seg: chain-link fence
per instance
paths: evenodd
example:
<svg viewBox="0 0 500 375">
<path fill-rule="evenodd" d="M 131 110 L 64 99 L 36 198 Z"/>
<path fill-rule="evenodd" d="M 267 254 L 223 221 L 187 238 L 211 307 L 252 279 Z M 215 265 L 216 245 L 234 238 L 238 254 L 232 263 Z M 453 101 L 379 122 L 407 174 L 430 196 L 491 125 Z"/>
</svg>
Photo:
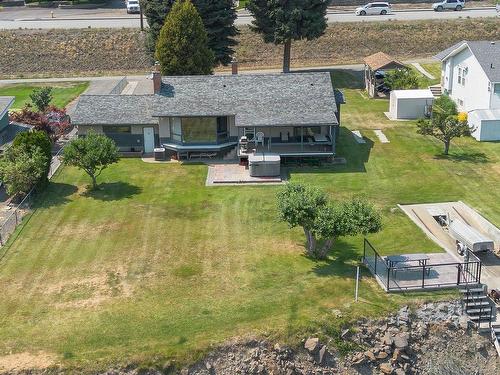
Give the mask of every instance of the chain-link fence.
<svg viewBox="0 0 500 375">
<path fill-rule="evenodd" d="M 18 205 L 9 204 L 5 208 L 8 214 L 0 225 L 0 245 L 3 246 L 11 235 L 22 221 L 23 217 L 32 212 L 35 198 L 35 191 L 33 188 Z M 75 132 L 72 132 L 67 136 L 65 141 L 60 143 L 58 151 L 52 157 L 48 175 L 49 180 L 52 178 L 62 164 L 62 155 L 64 148 L 68 141 L 69 141 L 75 137 Z"/>
</svg>

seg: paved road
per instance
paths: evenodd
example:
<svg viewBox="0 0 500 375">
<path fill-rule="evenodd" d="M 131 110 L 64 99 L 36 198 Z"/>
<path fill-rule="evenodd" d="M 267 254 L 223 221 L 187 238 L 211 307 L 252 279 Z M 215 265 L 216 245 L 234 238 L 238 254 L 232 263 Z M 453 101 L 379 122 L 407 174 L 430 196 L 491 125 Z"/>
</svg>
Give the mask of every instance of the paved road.
<svg viewBox="0 0 500 375">
<path fill-rule="evenodd" d="M 109 8 L 86 10 L 41 9 L 15 8 L 5 8 L 0 13 L 0 29 L 10 29 L 27 28 L 31 29 L 70 28 L 119 28 L 123 27 L 130 28 L 139 27 L 139 15 L 126 15 L 125 9 L 115 7 Z M 384 16 L 368 16 L 362 17 L 356 16 L 352 13 L 330 11 L 327 16 L 330 23 L 340 22 L 375 21 L 404 20 L 433 19 L 442 19 L 488 17 L 496 17 L 497 13 L 494 8 L 467 9 L 460 12 L 434 12 L 430 10 L 419 10 L 397 11 L 392 14 Z M 240 25 L 250 24 L 252 18 L 247 12 L 240 12 L 235 24 Z"/>
</svg>

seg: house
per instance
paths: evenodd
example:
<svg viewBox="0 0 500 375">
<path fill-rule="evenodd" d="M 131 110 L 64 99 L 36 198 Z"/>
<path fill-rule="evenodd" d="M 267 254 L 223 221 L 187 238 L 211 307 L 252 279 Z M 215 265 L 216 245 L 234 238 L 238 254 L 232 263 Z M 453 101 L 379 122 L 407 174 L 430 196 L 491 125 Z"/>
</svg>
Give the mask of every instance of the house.
<svg viewBox="0 0 500 375">
<path fill-rule="evenodd" d="M 28 125 L 10 122 L 9 121 L 9 109 L 14 102 L 16 97 L 6 96 L 0 96 L 0 152 L 3 152 L 13 141 L 15 137 L 18 133 L 31 130 L 32 127 Z"/>
<path fill-rule="evenodd" d="M 384 84 L 385 72 L 389 70 L 404 69 L 405 65 L 397 60 L 388 55 L 383 52 L 379 52 L 364 58 L 364 72 L 365 88 L 371 98 L 379 96 L 380 94 L 388 91 Z"/>
<path fill-rule="evenodd" d="M 156 147 L 165 148 L 173 157 L 188 158 L 204 155 L 222 157 L 230 152 L 235 158 L 239 143 L 243 136 L 254 146 L 253 150 L 276 153 L 282 157 L 332 157 L 335 153 L 335 143 L 339 131 L 340 105 L 344 100 L 341 92 L 333 89 L 330 74 L 325 72 L 277 74 L 246 74 L 162 77 L 157 68 L 152 74 L 150 81 L 120 83 L 120 91 L 112 86 L 107 94 L 81 95 L 72 116 L 72 123 L 77 126 L 79 135 L 84 137 L 90 130 L 105 134 L 114 140 L 123 153 L 152 153 Z"/>
<path fill-rule="evenodd" d="M 473 130 L 472 136 L 480 141 L 491 141 L 500 140 L 500 41 L 462 41 L 434 56 L 442 62 L 441 84 L 443 91 L 449 95 L 457 104 L 458 109 L 468 113 L 468 120 Z"/>
</svg>

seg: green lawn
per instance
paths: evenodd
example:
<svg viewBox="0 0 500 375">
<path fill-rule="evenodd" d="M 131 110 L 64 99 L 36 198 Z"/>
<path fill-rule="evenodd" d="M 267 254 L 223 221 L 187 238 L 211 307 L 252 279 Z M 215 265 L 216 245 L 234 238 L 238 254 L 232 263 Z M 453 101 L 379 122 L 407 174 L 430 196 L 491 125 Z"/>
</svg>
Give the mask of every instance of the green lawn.
<svg viewBox="0 0 500 375">
<path fill-rule="evenodd" d="M 291 230 L 276 220 L 275 201 L 278 186 L 256 186 L 208 187 L 204 186 L 207 169 L 206 165 L 148 164 L 136 159 L 125 159 L 103 172 L 100 192 L 86 193 L 89 178 L 75 168 L 64 168 L 51 183 L 37 210 L 2 252 L 7 252 L 0 262 L 0 289 L 3 293 L 0 308 L 0 360 L 9 353 L 42 353 L 53 361 L 67 367 L 85 367 L 88 371 L 119 363 L 164 364 L 167 359 L 192 360 L 212 346 L 235 336 L 264 335 L 272 339 L 296 343 L 309 332 L 320 332 L 327 326 L 340 324 L 332 309 L 342 310 L 345 320 L 368 316 L 383 316 L 401 304 L 448 294 L 385 295 L 367 272 L 361 283 L 361 303 L 353 302 L 355 265 L 362 252 L 362 237 L 339 239 L 328 261 L 317 262 L 303 256 L 304 237 L 300 229 Z M 390 122 L 378 113 L 388 108 L 388 101 L 364 99 L 360 91 L 348 88 L 342 115 L 343 123 L 339 153 L 347 158 L 347 165 L 291 170 L 291 180 L 325 188 L 334 200 L 360 194 L 374 202 L 383 214 L 384 230 L 368 238 L 383 253 L 441 251 L 395 206 L 399 203 L 463 200 L 481 212 L 496 224 L 500 225 L 500 190 L 493 188 L 500 185 L 500 143 L 479 143 L 467 138 L 453 143 L 450 158 L 440 158 L 441 145 L 434 140 L 417 135 L 413 122 Z M 355 143 L 347 128 L 360 130 L 368 140 L 366 146 Z M 392 143 L 380 145 L 373 132 L 376 127 L 382 127 Z"/>
<path fill-rule="evenodd" d="M 52 94 L 53 98 L 52 104 L 58 107 L 62 108 L 75 99 L 86 90 L 88 86 L 88 82 L 68 82 L 54 83 L 21 84 L 17 84 L 0 86 L 0 96 L 15 96 L 16 100 L 12 106 L 12 110 L 24 108 L 25 103 L 31 103 L 29 96 L 34 89 L 46 86 L 49 86 L 53 88 Z"/>
</svg>

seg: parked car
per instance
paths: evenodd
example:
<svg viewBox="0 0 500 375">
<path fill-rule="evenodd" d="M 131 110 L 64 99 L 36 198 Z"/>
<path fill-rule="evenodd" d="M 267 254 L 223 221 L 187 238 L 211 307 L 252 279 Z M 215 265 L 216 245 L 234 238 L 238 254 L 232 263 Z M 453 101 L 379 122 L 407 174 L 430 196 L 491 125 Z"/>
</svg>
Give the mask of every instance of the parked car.
<svg viewBox="0 0 500 375">
<path fill-rule="evenodd" d="M 355 14 L 360 16 L 371 15 L 385 15 L 391 13 L 391 9 L 392 9 L 390 4 L 386 2 L 378 2 L 374 3 L 369 3 L 361 7 L 356 8 L 355 13 Z"/>
<path fill-rule="evenodd" d="M 457 11 L 461 11 L 465 6 L 465 0 L 443 0 L 441 1 L 433 4 L 432 6 L 434 11 L 453 10 Z"/>
<path fill-rule="evenodd" d="M 127 7 L 127 13 L 129 14 L 134 13 L 138 13 L 140 12 L 140 8 L 139 1 L 137 0 L 128 0 L 126 5 Z"/>
</svg>

